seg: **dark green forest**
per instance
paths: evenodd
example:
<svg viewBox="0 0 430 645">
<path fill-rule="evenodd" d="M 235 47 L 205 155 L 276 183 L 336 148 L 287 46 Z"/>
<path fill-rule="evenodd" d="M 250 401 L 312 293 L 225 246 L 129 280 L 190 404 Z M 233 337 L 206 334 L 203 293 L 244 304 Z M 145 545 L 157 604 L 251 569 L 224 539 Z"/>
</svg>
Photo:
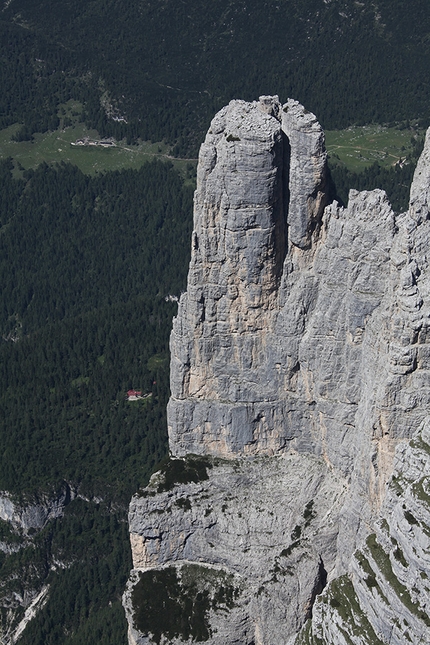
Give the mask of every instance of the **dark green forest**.
<svg viewBox="0 0 430 645">
<path fill-rule="evenodd" d="M 13 179 L 10 159 L 0 164 L 1 190 L 0 268 L 3 293 L 0 326 L 2 334 L 0 370 L 2 419 L 7 419 L 8 432 L 1 432 L 0 488 L 14 492 L 31 491 L 66 480 L 81 488 L 87 495 L 102 494 L 112 486 L 109 496 L 127 498 L 147 477 L 154 463 L 165 455 L 165 408 L 168 389 L 168 337 L 175 305 L 164 299 L 169 294 L 179 294 L 185 285 L 191 227 L 192 188 L 186 186 L 170 164 L 151 162 L 138 171 L 123 171 L 90 178 L 71 166 L 45 167 L 25 173 L 25 179 Z M 152 396 L 136 403 L 126 402 L 126 391 L 134 386 Z"/>
<path fill-rule="evenodd" d="M 0 411 L 0 490 L 9 491 L 16 503 L 36 504 L 67 491 L 64 515 L 51 520 L 40 530 L 19 530 L 0 520 L 0 586 L 1 638 L 7 637 L 23 614 L 16 599 L 49 585 L 47 601 L 19 638 L 22 645 L 126 645 L 126 626 L 120 600 L 131 565 L 127 526 L 128 500 L 167 454 L 166 405 L 169 392 L 168 338 L 176 305 L 164 298 L 184 290 L 189 256 L 193 188 L 168 164 L 153 162 L 132 170 L 87 176 L 71 165 L 42 165 L 26 172 L 11 158 L 0 163 Z M 61 106 L 72 98 L 84 107 L 77 117 L 101 134 L 131 143 L 141 139 L 167 143 L 176 157 L 194 158 L 214 113 L 233 98 L 253 100 L 263 93 L 296 98 L 317 115 L 325 129 L 341 129 L 353 124 L 381 123 L 393 125 L 413 119 L 423 127 L 429 124 L 430 15 L 427 0 L 378 0 L 372 4 L 341 0 L 215 0 L 211 3 L 143 0 L 14 0 L 3 5 L 0 21 L 0 129 L 19 123 L 15 141 L 31 140 L 35 133 L 59 129 Z M 420 149 L 419 141 L 407 165 L 385 169 L 377 164 L 356 175 L 331 158 L 332 197 L 346 203 L 349 188 L 385 188 L 396 211 L 406 208 L 410 181 Z M 147 397 L 132 403 L 125 399 L 128 388 L 139 388 Z"/>
<path fill-rule="evenodd" d="M 195 156 L 198 146 L 213 114 L 232 98 L 255 99 L 260 94 L 279 94 L 283 101 L 289 96 L 297 99 L 318 116 L 325 129 L 340 129 L 355 123 L 390 123 L 416 117 L 429 123 L 430 86 L 426 80 L 430 61 L 430 15 L 426 0 L 379 0 L 373 3 L 358 3 L 351 0 L 308 0 L 305 4 L 299 0 L 215 0 L 210 3 L 192 0 L 183 3 L 122 0 L 65 1 L 51 0 L 15 0 L 4 7 L 0 18 L 1 67 L 0 125 L 22 122 L 21 137 L 28 137 L 33 132 L 57 126 L 57 104 L 72 97 L 85 103 L 84 119 L 103 134 L 111 134 L 118 138 L 164 140 L 176 145 L 176 154 Z"/>
<path fill-rule="evenodd" d="M 9 490 L 18 501 L 28 504 L 55 495 L 66 486 L 81 497 L 68 505 L 64 518 L 51 522 L 36 535 L 20 535 L 3 528 L 6 544 L 23 540 L 24 548 L 8 556 L 0 554 L 2 596 L 50 584 L 49 602 L 27 628 L 19 642 L 37 644 L 126 643 L 125 619 L 119 601 L 131 566 L 126 519 L 127 506 L 132 494 L 147 481 L 155 465 L 167 455 L 165 410 L 168 396 L 168 338 L 176 305 L 164 299 L 168 294 L 179 294 L 185 286 L 191 229 L 192 187 L 187 186 L 170 164 L 151 162 L 136 171 L 128 170 L 89 178 L 73 166 L 41 167 L 15 180 L 11 159 L 0 164 L 1 189 L 0 267 L 3 295 L 0 316 L 0 406 L 3 425 L 0 435 L 0 490 Z M 138 388 L 148 396 L 133 403 L 125 399 L 129 388 Z M 7 610 L 3 607 L 3 624 L 7 624 Z"/>
</svg>

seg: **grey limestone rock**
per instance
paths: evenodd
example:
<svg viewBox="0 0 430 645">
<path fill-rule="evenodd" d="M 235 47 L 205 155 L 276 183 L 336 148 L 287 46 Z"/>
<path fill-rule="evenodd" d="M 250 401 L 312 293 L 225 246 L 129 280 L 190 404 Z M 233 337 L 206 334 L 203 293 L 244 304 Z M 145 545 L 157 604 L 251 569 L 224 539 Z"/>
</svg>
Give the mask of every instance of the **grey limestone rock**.
<svg viewBox="0 0 430 645">
<path fill-rule="evenodd" d="M 430 147 L 426 145 L 417 164 L 414 176 L 414 180 L 411 188 L 409 210 L 411 217 L 418 223 L 428 218 L 430 207 Z M 429 137 L 429 131 L 427 131 L 427 141 Z"/>
<path fill-rule="evenodd" d="M 376 505 L 390 472 L 390 458 L 384 461 L 387 451 L 392 457 L 397 440 L 411 436 L 424 417 L 423 407 L 430 401 L 427 354 L 428 305 L 428 265 L 426 251 L 430 234 L 429 220 L 416 221 L 410 212 L 395 216 L 383 191 L 351 192 L 347 209 L 335 204 L 327 206 L 320 221 L 320 206 L 308 208 L 308 222 L 319 221 L 309 247 L 301 248 L 285 233 L 303 219 L 298 204 L 323 190 L 325 155 L 322 130 L 314 117 L 292 100 L 281 111 L 289 126 L 280 126 L 278 100 L 263 97 L 263 104 L 233 101 L 216 116 L 201 151 L 195 206 L 195 225 L 187 293 L 182 296 L 171 336 L 171 398 L 168 408 L 170 448 L 175 456 L 189 453 L 222 455 L 277 454 L 292 448 L 324 455 L 331 464 L 353 477 L 354 465 L 364 459 L 359 469 L 367 469 L 366 485 Z M 253 197 L 245 205 L 240 193 L 252 173 Z M 418 168 L 411 195 L 418 194 L 426 172 Z M 307 168 L 305 160 L 312 156 L 311 172 L 295 173 L 294 168 Z M 291 134 L 291 154 L 286 154 L 286 132 Z"/>
<path fill-rule="evenodd" d="M 76 496 L 75 492 L 68 484 L 64 484 L 61 489 L 52 494 L 42 494 L 32 499 L 29 499 L 27 503 L 23 502 L 18 503 L 7 491 L 0 492 L 0 519 L 10 524 L 13 530 L 17 530 L 25 534 L 32 530 L 39 530 L 43 528 L 48 521 L 62 516 L 66 505 Z"/>
<path fill-rule="evenodd" d="M 216 459 L 205 461 L 207 476 L 200 481 L 174 485 L 165 492 L 161 472 L 153 477 L 149 487 L 134 497 L 130 506 L 129 521 L 134 571 L 130 581 L 125 601 L 136 644 L 153 643 L 152 636 L 143 634 L 138 637 L 133 619 L 133 601 L 139 581 L 139 573 L 162 572 L 168 566 L 180 569 L 186 562 L 213 567 L 234 578 L 237 592 L 231 607 L 223 607 L 222 611 L 209 613 L 206 617 L 211 643 L 219 645 L 231 642 L 248 643 L 254 642 L 284 644 L 286 636 L 297 631 L 310 611 L 315 594 L 322 589 L 327 573 L 333 569 L 336 555 L 337 517 L 347 490 L 345 479 L 329 468 L 323 459 L 292 454 L 276 458 L 258 457 L 251 459 L 224 460 Z M 177 461 L 193 465 L 198 457 Z"/>
<path fill-rule="evenodd" d="M 291 436 L 290 429 L 282 436 L 279 429 L 284 415 L 291 415 L 294 427 L 297 422 L 289 401 L 279 401 L 283 396 L 283 375 L 278 372 L 279 358 L 277 354 L 279 342 L 276 326 L 282 298 L 280 292 L 289 244 L 287 231 L 299 217 L 306 234 L 320 218 L 325 197 L 322 192 L 326 156 L 322 131 L 315 118 L 295 102 L 290 102 L 291 115 L 281 114 L 291 138 L 290 142 L 280 121 L 281 107 L 277 97 L 261 97 L 260 102 L 233 101 L 215 117 L 200 152 L 195 200 L 192 251 L 187 292 L 181 298 L 171 337 L 171 399 L 168 407 L 170 446 L 174 454 L 210 452 L 218 455 L 251 454 L 262 450 L 272 454 L 285 447 Z M 305 176 L 305 188 L 298 180 L 302 169 Z M 311 167 L 304 171 L 309 153 L 312 157 Z M 295 362 L 285 367 L 291 371 L 297 366 Z M 294 178 L 289 182 L 290 161 Z M 293 215 L 289 217 L 290 204 Z"/>
<path fill-rule="evenodd" d="M 223 575 L 236 576 L 238 593 L 231 608 L 219 603 L 219 588 L 192 588 L 209 602 L 203 614 L 210 643 L 269 645 L 291 642 L 312 612 L 314 618 L 299 632 L 298 643 L 400 643 L 406 632 L 413 643 L 430 642 L 430 628 L 416 613 L 428 611 L 424 596 L 425 530 L 407 526 L 403 506 L 429 532 L 426 512 L 412 505 L 414 449 L 410 443 L 426 419 L 430 408 L 430 279 L 428 257 L 430 245 L 430 133 L 414 177 L 409 211 L 395 215 L 383 190 L 350 192 L 347 208 L 327 203 L 324 134 L 314 115 L 291 99 L 282 107 L 277 97 L 261 97 L 258 102 L 233 101 L 216 115 L 200 152 L 194 211 L 194 226 L 187 292 L 181 296 L 171 336 L 171 396 L 168 407 L 169 446 L 177 464 L 190 454 L 213 460 L 208 480 L 180 485 L 156 494 L 156 478 L 146 493 L 134 499 L 129 510 L 134 569 L 125 598 L 130 627 L 130 644 L 152 643 L 154 635 L 135 628 L 133 599 L 152 570 L 175 576 L 180 588 L 189 564 L 218 569 Z M 402 600 L 375 569 L 378 556 L 387 564 L 387 555 L 394 575 L 410 596 L 408 630 L 399 625 L 386 635 L 394 613 L 402 610 Z M 408 495 L 400 505 L 389 492 L 404 460 Z M 174 633 L 161 642 L 188 642 L 192 632 Z M 303 513 L 314 501 L 312 521 L 304 528 Z M 304 532 L 295 548 L 292 536 L 297 525 Z M 376 584 L 390 607 L 382 612 Z M 365 566 L 375 572 L 366 585 Z M 363 625 L 374 640 L 362 640 Z M 313 604 L 328 575 L 329 585 Z M 427 472 L 430 464 L 423 457 L 420 463 Z M 426 500 L 427 482 L 419 489 Z"/>
<path fill-rule="evenodd" d="M 174 453 L 202 452 L 203 444 L 199 449 L 187 441 L 188 428 L 180 420 L 194 414 L 199 425 L 227 426 L 235 416 L 239 426 L 245 410 L 222 408 L 222 402 L 253 401 L 257 395 L 255 378 L 262 365 L 260 358 L 265 343 L 256 330 L 264 336 L 267 319 L 275 305 L 285 252 L 284 207 L 282 174 L 284 143 L 280 122 L 257 103 L 251 104 L 234 100 L 215 117 L 200 152 L 195 205 L 192 250 L 187 293 L 182 296 L 172 333 L 171 385 L 172 397 L 169 407 L 171 446 Z M 237 447 L 223 446 L 224 438 L 214 436 L 207 439 L 219 445 L 219 452 L 235 454 Z M 214 408 L 215 419 L 209 403 L 214 400 L 221 404 L 220 412 Z M 195 410 L 195 402 L 204 403 Z"/>
<path fill-rule="evenodd" d="M 374 525 L 374 530 L 354 554 L 349 567 L 349 575 L 336 580 L 327 587 L 314 605 L 312 621 L 304 628 L 295 641 L 296 645 L 335 645 L 347 643 L 345 631 L 356 645 L 390 644 L 396 645 L 429 643 L 430 629 L 430 490 L 430 422 L 427 417 L 418 434 L 411 442 L 398 444 L 394 461 L 394 472 L 388 484 L 385 498 L 378 521 Z"/>
<path fill-rule="evenodd" d="M 324 133 L 315 116 L 296 101 L 289 99 L 282 109 L 282 128 L 288 140 L 289 162 L 289 189 L 290 197 L 288 207 L 288 233 L 291 243 L 301 248 L 309 247 L 314 229 L 319 225 L 324 208 L 327 203 L 326 186 L 326 158 Z"/>
</svg>

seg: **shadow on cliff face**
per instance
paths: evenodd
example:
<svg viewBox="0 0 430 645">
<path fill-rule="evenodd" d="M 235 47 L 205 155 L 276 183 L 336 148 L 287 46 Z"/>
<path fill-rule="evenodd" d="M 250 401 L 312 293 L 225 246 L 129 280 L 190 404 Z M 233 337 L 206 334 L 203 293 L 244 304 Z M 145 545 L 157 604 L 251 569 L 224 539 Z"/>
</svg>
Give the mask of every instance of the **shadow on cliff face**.
<svg viewBox="0 0 430 645">
<path fill-rule="evenodd" d="M 282 272 L 282 268 L 288 247 L 288 224 L 289 204 L 290 198 L 289 179 L 291 155 L 291 146 L 287 136 L 284 132 L 282 132 L 283 144 L 283 157 L 282 180 L 283 217 L 284 229 L 282 239 L 284 246 L 282 253 L 282 259 L 281 274 Z"/>
<path fill-rule="evenodd" d="M 327 584 L 327 572 L 324 566 L 323 560 L 320 559 L 318 571 L 315 581 L 314 587 L 312 591 L 307 612 L 305 616 L 305 621 L 310 618 L 312 618 L 312 611 L 315 601 L 316 597 L 323 591 Z"/>
<path fill-rule="evenodd" d="M 180 638 L 184 641 L 208 641 L 212 634 L 209 617 L 211 611 L 221 611 L 224 615 L 231 610 L 240 594 L 240 590 L 235 584 L 234 576 L 222 570 L 214 569 L 197 564 L 185 564 L 179 567 L 172 566 L 159 570 L 147 570 L 139 573 L 139 580 L 134 588 L 132 598 L 135 626 L 144 634 L 152 634 L 152 642 L 159 644 L 167 639 Z"/>
</svg>

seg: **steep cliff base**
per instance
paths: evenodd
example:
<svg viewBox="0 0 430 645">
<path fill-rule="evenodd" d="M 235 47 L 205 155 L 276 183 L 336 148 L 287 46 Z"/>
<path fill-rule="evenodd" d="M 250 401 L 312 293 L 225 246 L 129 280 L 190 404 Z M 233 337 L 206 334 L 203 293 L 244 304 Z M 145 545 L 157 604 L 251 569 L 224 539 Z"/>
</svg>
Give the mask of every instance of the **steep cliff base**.
<svg viewBox="0 0 430 645">
<path fill-rule="evenodd" d="M 134 566 L 124 598 L 129 625 L 129 645 L 204 642 L 214 645 L 238 644 L 244 645 L 396 645 L 427 643 L 430 623 L 430 423 L 427 418 L 413 440 L 398 444 L 394 461 L 394 469 L 378 519 L 367 538 L 351 558 L 347 573 L 339 575 L 335 563 L 342 540 L 338 540 L 339 519 L 344 515 L 350 492 L 346 482 L 320 459 L 298 454 L 231 461 L 195 456 L 171 460 L 162 471 L 154 475 L 149 486 L 134 497 L 130 509 L 130 528 Z"/>
<path fill-rule="evenodd" d="M 297 631 L 310 615 L 316 595 L 321 592 L 335 563 L 338 519 L 347 488 L 345 481 L 331 470 L 321 458 L 292 454 L 277 458 L 238 459 L 230 461 L 190 456 L 170 461 L 164 471 L 154 476 L 148 488 L 133 498 L 129 516 L 134 569 L 124 598 L 130 626 L 130 643 L 144 644 L 170 642 L 206 641 L 215 645 L 230 643 L 280 644 Z"/>
</svg>

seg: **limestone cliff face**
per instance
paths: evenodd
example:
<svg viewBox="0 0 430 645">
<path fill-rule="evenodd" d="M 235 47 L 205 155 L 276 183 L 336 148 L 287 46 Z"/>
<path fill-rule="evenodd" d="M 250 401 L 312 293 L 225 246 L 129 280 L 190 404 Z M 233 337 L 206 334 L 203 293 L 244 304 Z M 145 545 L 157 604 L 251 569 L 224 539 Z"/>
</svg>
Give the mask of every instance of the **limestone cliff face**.
<svg viewBox="0 0 430 645">
<path fill-rule="evenodd" d="M 252 434 L 259 411 L 258 402 L 276 397 L 276 384 L 270 384 L 273 368 L 270 358 L 271 349 L 268 337 L 276 307 L 286 248 L 284 158 L 286 154 L 286 140 L 276 115 L 280 109 L 277 100 L 250 104 L 234 100 L 215 117 L 200 152 L 195 205 L 192 250 L 187 292 L 181 298 L 171 338 L 171 385 L 172 397 L 168 408 L 171 451 L 175 454 L 208 453 L 231 456 L 238 453 L 251 451 Z M 261 383 L 265 384 L 268 393 L 261 391 Z"/>
<path fill-rule="evenodd" d="M 228 460 L 208 460 L 204 467 L 206 471 L 199 480 L 169 487 L 165 485 L 166 475 L 155 476 L 143 494 L 132 499 L 129 519 L 134 571 L 126 604 L 131 615 L 138 602 L 139 589 L 150 575 L 152 584 L 158 583 L 151 577 L 169 567 L 176 571 L 184 565 L 198 565 L 202 574 L 208 569 L 217 574 L 214 596 L 228 577 L 234 576 L 234 602 L 230 608 L 225 601 L 208 605 L 206 618 L 210 627 L 210 642 L 219 645 L 257 642 L 283 645 L 286 637 L 300 628 L 305 617 L 309 615 L 316 593 L 322 590 L 328 571 L 333 568 L 336 556 L 337 518 L 345 498 L 348 485 L 341 476 L 327 467 L 322 459 L 309 456 L 287 455 L 281 457 Z M 131 643 L 152 643 L 138 631 L 156 631 L 150 615 L 158 610 L 155 603 L 146 606 L 148 614 L 130 625 Z M 189 622 L 189 631 L 192 635 L 193 615 L 188 616 L 183 598 L 188 595 L 195 612 L 199 611 L 197 595 L 203 589 L 181 589 L 181 596 L 175 599 L 178 609 Z M 168 642 L 187 642 L 186 634 L 176 628 L 176 637 Z M 186 459 L 186 467 L 191 470 L 199 460 L 194 457 Z"/>
<path fill-rule="evenodd" d="M 313 618 L 301 632 L 295 641 L 296 645 L 345 645 L 351 642 L 367 645 L 384 644 L 396 645 L 429 643 L 430 630 L 430 493 L 430 421 L 426 419 L 415 439 L 408 444 L 398 444 L 394 462 L 394 471 L 387 487 L 386 495 L 378 521 L 373 525 L 373 530 L 351 559 L 348 574 L 334 580 L 317 600 L 313 609 Z"/>
<path fill-rule="evenodd" d="M 383 191 L 351 192 L 347 209 L 332 204 L 326 208 L 324 135 L 314 116 L 291 99 L 282 108 L 276 98 L 264 97 L 258 102 L 233 101 L 215 117 L 200 153 L 192 252 L 187 293 L 182 296 L 171 336 L 171 398 L 168 408 L 170 448 L 174 456 L 190 453 L 226 456 L 281 453 L 292 449 L 324 455 L 328 462 L 350 476 L 365 443 L 366 461 L 370 451 L 376 451 L 374 472 L 369 472 L 376 504 L 390 472 L 389 465 L 397 440 L 411 436 L 425 415 L 424 407 L 430 400 L 426 338 L 428 326 L 427 259 L 423 250 L 430 234 L 424 216 L 429 175 L 424 153 L 412 191 L 411 211 L 396 218 Z"/>
<path fill-rule="evenodd" d="M 372 580 L 384 588 L 368 552 L 375 539 L 390 559 L 389 544 L 406 558 L 417 545 L 406 549 L 400 529 L 389 523 L 395 504 L 385 493 L 394 467 L 400 472 L 399 456 L 412 463 L 403 450 L 427 418 L 430 402 L 430 279 L 427 255 L 430 244 L 430 136 L 415 173 L 409 211 L 395 216 L 383 191 L 350 192 L 347 209 L 327 203 L 325 134 L 314 116 L 292 99 L 282 106 L 277 97 L 261 97 L 258 102 L 233 101 L 215 117 L 200 152 L 188 290 L 182 295 L 171 335 L 171 397 L 168 408 L 169 439 L 173 468 L 155 478 L 144 495 L 133 500 L 130 511 L 130 526 L 135 570 L 125 597 L 130 627 L 130 643 L 207 641 L 211 643 L 269 645 L 293 641 L 302 624 L 313 614 L 296 643 L 402 642 L 407 626 L 398 626 L 393 642 L 387 634 L 393 612 L 378 610 L 382 597 L 396 606 L 387 590 L 378 595 Z M 178 592 L 170 611 L 201 618 L 163 629 L 147 619 L 157 606 L 145 604 L 150 585 L 163 587 L 163 575 Z M 426 612 L 426 585 L 409 583 L 398 566 L 396 572 L 418 611 Z M 377 641 L 341 636 L 358 610 Z M 420 617 L 407 636 L 414 643 L 430 641 L 430 628 Z M 363 557 L 373 571 L 369 585 L 360 584 L 364 568 Z M 416 577 L 427 566 L 424 556 L 408 570 Z M 405 464 L 405 476 L 413 491 L 413 471 Z M 336 608 L 352 598 L 349 613 Z M 383 517 L 388 525 L 385 539 L 379 528 Z M 330 584 L 311 610 L 327 579 Z"/>
<path fill-rule="evenodd" d="M 291 379 L 296 380 L 297 359 L 293 354 L 284 362 L 284 348 L 277 323 L 285 290 L 284 271 L 289 269 L 288 250 L 294 240 L 301 246 L 308 247 L 315 227 L 319 226 L 324 203 L 325 163 L 326 156 L 322 131 L 314 116 L 308 113 L 297 102 L 291 101 L 282 108 L 277 97 L 262 97 L 259 102 L 233 101 L 215 117 L 200 152 L 195 205 L 192 251 L 187 292 L 181 299 L 171 338 L 171 399 L 168 407 L 170 444 L 173 454 L 206 453 L 228 456 L 239 454 L 277 454 L 293 438 L 297 422 L 286 387 Z M 291 424 L 284 425 L 283 418 L 290 414 Z"/>
<path fill-rule="evenodd" d="M 285 169 L 288 177 L 288 203 L 287 223 L 290 242 L 300 248 L 306 248 L 310 246 L 313 230 L 320 225 L 322 212 L 327 201 L 326 196 L 326 159 L 324 133 L 315 116 L 306 110 L 296 101 L 290 99 L 282 108 L 282 129 L 287 138 L 289 155 L 288 165 Z"/>
</svg>

